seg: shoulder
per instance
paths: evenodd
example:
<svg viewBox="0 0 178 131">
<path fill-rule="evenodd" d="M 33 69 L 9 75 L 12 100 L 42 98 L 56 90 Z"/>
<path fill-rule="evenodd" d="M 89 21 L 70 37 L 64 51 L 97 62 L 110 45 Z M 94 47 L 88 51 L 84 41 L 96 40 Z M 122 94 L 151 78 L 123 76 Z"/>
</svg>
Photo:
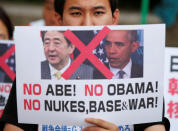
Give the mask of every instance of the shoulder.
<svg viewBox="0 0 178 131">
<path fill-rule="evenodd" d="M 51 79 L 50 72 L 49 62 L 46 60 L 44 61 L 42 61 L 41 64 L 41 79 Z"/>
<path fill-rule="evenodd" d="M 143 66 L 133 63 L 132 65 L 131 72 L 131 76 L 132 78 L 143 77 Z"/>
<path fill-rule="evenodd" d="M 142 66 L 138 64 L 133 63 L 132 66 L 133 69 L 138 69 L 139 70 L 143 69 L 143 66 Z"/>
<path fill-rule="evenodd" d="M 43 60 L 45 61 L 41 61 L 41 65 L 45 65 L 49 63 L 47 60 Z"/>
<path fill-rule="evenodd" d="M 143 130 L 144 130 L 149 127 L 156 125 L 164 125 L 164 126 L 166 130 L 167 131 L 171 130 L 170 129 L 170 124 L 169 120 L 165 117 L 163 117 L 162 121 L 158 122 L 149 123 L 139 124 L 134 125 L 134 130 L 137 130 L 135 131 L 139 130 L 138 131 Z"/>
<path fill-rule="evenodd" d="M 49 63 L 46 59 L 45 61 L 42 61 L 41 64 L 41 69 L 44 69 L 49 68 Z"/>
</svg>

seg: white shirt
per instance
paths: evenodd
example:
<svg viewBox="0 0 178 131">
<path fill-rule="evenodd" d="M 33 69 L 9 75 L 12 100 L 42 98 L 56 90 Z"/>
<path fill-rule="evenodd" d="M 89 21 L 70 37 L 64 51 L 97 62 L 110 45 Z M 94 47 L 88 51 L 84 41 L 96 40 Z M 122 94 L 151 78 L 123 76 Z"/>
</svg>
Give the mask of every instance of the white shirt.
<svg viewBox="0 0 178 131">
<path fill-rule="evenodd" d="M 30 25 L 33 26 L 45 26 L 45 23 L 43 19 L 39 19 L 41 20 L 38 20 L 30 22 Z"/>
<path fill-rule="evenodd" d="M 50 70 L 51 75 L 50 73 L 51 77 L 52 80 L 57 80 L 56 76 L 54 75 L 58 72 L 62 73 L 61 74 L 65 72 L 69 67 L 71 63 L 71 59 L 70 58 L 66 66 L 60 70 L 55 69 L 51 64 L 49 64 Z M 63 80 L 65 79 L 61 77 L 60 81 L 61 80 Z"/>
<path fill-rule="evenodd" d="M 131 59 L 130 59 L 128 64 L 121 70 L 125 72 L 125 74 L 123 75 L 123 79 L 130 78 L 131 76 L 131 71 L 132 63 Z M 111 71 L 114 75 L 112 78 L 113 79 L 119 79 L 119 75 L 118 72 L 122 69 L 117 68 L 114 68 L 109 65 L 109 67 Z"/>
</svg>

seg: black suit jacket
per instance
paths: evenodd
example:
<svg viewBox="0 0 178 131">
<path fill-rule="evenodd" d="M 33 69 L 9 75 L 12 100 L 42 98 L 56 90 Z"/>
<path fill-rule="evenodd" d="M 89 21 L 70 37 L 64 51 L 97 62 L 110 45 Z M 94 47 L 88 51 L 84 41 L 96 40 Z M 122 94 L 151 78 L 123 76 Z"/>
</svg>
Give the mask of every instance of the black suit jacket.
<svg viewBox="0 0 178 131">
<path fill-rule="evenodd" d="M 132 63 L 131 72 L 131 78 L 138 78 L 143 77 L 143 66 L 141 66 L 137 64 Z M 96 69 L 94 70 L 94 74 L 93 78 L 96 79 L 107 79 L 103 74 Z M 109 68 L 109 64 L 105 65 Z"/>
<path fill-rule="evenodd" d="M 69 79 L 93 79 L 93 73 L 94 69 L 90 66 L 83 64 L 81 65 L 80 65 L 74 73 L 73 73 Z M 41 64 L 41 79 L 51 79 L 51 75 L 50 70 L 49 63 L 46 59 L 45 61 L 42 61 Z"/>
</svg>

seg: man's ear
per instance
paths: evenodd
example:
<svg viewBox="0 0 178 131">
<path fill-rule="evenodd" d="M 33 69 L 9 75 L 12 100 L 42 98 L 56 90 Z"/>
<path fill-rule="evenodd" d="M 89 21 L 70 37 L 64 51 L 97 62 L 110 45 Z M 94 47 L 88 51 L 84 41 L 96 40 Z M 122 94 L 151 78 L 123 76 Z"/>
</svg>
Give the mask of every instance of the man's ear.
<svg viewBox="0 0 178 131">
<path fill-rule="evenodd" d="M 131 48 L 132 46 L 131 51 L 133 54 L 139 47 L 139 42 L 133 42 Z"/>
<path fill-rule="evenodd" d="M 75 48 L 75 45 L 71 44 L 70 46 L 70 50 L 69 54 L 72 54 Z"/>
<path fill-rule="evenodd" d="M 57 25 L 61 26 L 62 24 L 62 16 L 60 15 L 56 12 L 55 13 L 55 17 L 57 21 Z"/>
<path fill-rule="evenodd" d="M 112 17 L 112 19 L 113 25 L 117 25 L 119 22 L 120 17 L 120 13 L 119 9 L 116 9 L 113 14 Z"/>
</svg>

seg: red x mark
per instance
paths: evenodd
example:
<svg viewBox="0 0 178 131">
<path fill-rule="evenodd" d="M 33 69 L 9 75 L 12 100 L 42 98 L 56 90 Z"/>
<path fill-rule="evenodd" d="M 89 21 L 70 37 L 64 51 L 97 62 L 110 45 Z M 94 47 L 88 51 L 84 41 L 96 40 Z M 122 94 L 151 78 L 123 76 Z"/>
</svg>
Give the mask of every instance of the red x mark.
<svg viewBox="0 0 178 131">
<path fill-rule="evenodd" d="M 1 63 L 0 61 L 0 66 L 6 73 L 11 79 L 13 81 L 15 77 L 15 73 L 12 71 L 8 65 L 7 63 L 6 65 L 6 61 L 15 51 L 15 45 L 13 45 L 8 51 L 4 53 L 5 54 L 1 56 L 0 59 Z"/>
<path fill-rule="evenodd" d="M 1 109 L 0 112 L 0 119 L 3 113 L 3 109 Z"/>
<path fill-rule="evenodd" d="M 87 46 L 80 40 L 69 30 L 68 30 L 65 32 L 64 33 L 65 37 L 67 37 L 80 51 L 81 52 L 79 56 L 74 60 L 70 66 L 62 75 L 63 78 L 67 79 L 71 78 L 70 77 L 75 71 L 84 61 L 84 60 L 88 59 L 107 79 L 111 79 L 113 75 L 113 73 L 97 58 L 92 52 L 99 44 L 109 32 L 110 30 L 109 28 L 105 27 L 96 35 L 96 36 Z"/>
</svg>

